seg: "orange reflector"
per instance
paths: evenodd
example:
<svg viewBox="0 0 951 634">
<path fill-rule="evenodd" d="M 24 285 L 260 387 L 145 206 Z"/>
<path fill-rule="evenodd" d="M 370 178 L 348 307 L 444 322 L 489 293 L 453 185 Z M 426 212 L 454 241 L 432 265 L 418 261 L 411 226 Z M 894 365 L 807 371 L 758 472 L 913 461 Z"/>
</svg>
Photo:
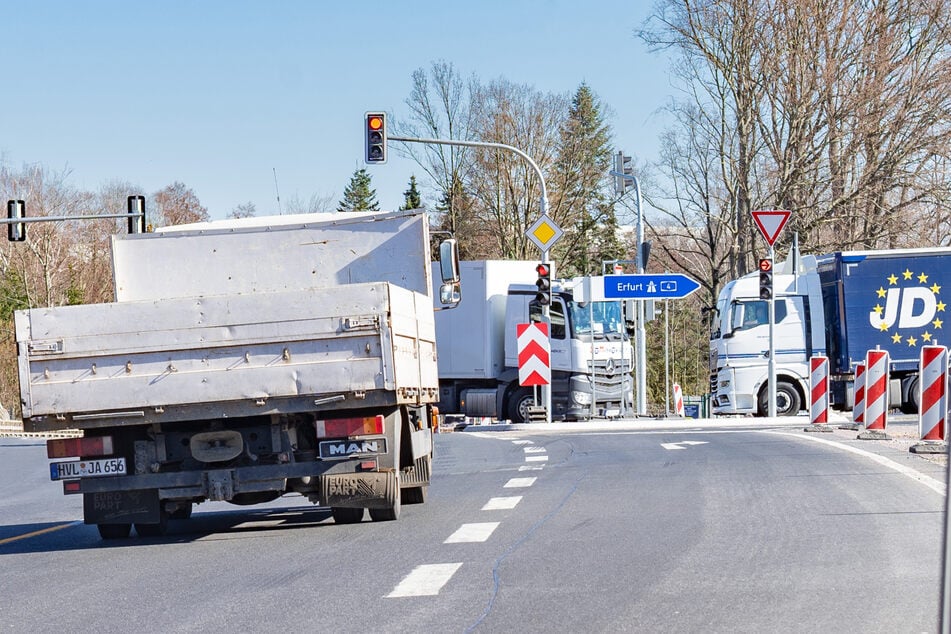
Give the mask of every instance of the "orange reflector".
<svg viewBox="0 0 951 634">
<path fill-rule="evenodd" d="M 90 437 L 59 439 L 51 439 L 47 441 L 47 448 L 48 458 L 85 457 L 113 455 L 113 440 L 111 436 L 103 436 L 101 437 Z"/>
<path fill-rule="evenodd" d="M 63 483 L 64 489 L 64 494 L 71 494 L 80 493 L 80 481 L 76 480 L 72 481 L 66 481 Z"/>
<path fill-rule="evenodd" d="M 370 435 L 378 435 L 384 433 L 384 418 L 381 414 L 373 417 L 332 419 L 315 421 L 316 434 L 318 438 L 337 438 Z"/>
</svg>

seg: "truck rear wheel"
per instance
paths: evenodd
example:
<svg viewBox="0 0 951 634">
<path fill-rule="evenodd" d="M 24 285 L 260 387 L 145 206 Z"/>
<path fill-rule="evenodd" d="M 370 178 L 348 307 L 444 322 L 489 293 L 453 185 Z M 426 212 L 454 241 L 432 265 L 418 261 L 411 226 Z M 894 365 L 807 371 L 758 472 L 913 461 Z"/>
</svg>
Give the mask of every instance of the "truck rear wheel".
<svg viewBox="0 0 951 634">
<path fill-rule="evenodd" d="M 102 539 L 107 540 L 128 538 L 131 534 L 132 524 L 128 523 L 122 524 L 124 523 L 115 524 L 110 523 L 106 524 L 98 524 L 97 527 Z"/>
<path fill-rule="evenodd" d="M 364 515 L 364 508 L 335 507 L 331 507 L 331 513 L 336 524 L 350 524 L 362 522 Z"/>
<path fill-rule="evenodd" d="M 397 473 L 393 472 L 388 480 L 387 493 L 387 501 L 390 506 L 379 508 L 368 508 L 370 516 L 372 521 L 394 521 L 399 518 L 401 507 L 401 500 L 400 479 Z"/>
<path fill-rule="evenodd" d="M 508 419 L 514 424 L 522 424 L 529 423 L 528 408 L 534 404 L 534 394 L 532 389 L 522 387 L 514 391 L 508 399 L 507 410 Z"/>
<path fill-rule="evenodd" d="M 798 414 L 801 408 L 801 400 L 799 394 L 794 385 L 784 381 L 777 381 L 776 388 L 776 412 L 777 416 L 794 416 Z M 768 416 L 768 385 L 765 385 L 760 392 L 758 400 L 758 412 L 760 416 Z"/>
<path fill-rule="evenodd" d="M 141 537 L 160 537 L 166 535 L 168 528 L 169 514 L 163 507 L 160 512 L 160 519 L 158 523 L 135 523 L 135 529 L 137 534 Z"/>
</svg>

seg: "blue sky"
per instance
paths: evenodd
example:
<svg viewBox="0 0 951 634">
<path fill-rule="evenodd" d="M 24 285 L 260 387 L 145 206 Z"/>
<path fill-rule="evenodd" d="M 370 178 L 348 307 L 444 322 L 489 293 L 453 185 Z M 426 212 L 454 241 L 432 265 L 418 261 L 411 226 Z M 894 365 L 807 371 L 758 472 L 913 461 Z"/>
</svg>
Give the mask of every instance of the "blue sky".
<svg viewBox="0 0 951 634">
<path fill-rule="evenodd" d="M 6 3 L 3 9 L 3 96 L 0 100 L 0 160 L 11 169 L 38 162 L 53 171 L 70 170 L 69 183 L 93 191 L 108 181 L 126 181 L 150 194 L 177 180 L 192 188 L 214 218 L 224 217 L 237 205 L 253 201 L 259 216 L 277 212 L 274 170 L 284 205 L 293 197 L 331 196 L 336 204 L 355 169 L 363 167 L 363 114 L 379 108 L 404 118 L 412 71 L 438 60 L 450 61 L 463 76 L 475 75 L 484 83 L 500 77 L 544 91 L 570 94 L 585 81 L 611 110 L 616 147 L 645 160 L 656 158 L 663 117 L 658 111 L 671 99 L 667 58 L 651 52 L 633 35 L 651 9 L 649 1 L 580 3 L 575 0 L 451 2 L 422 1 L 390 2 L 219 2 L 35 1 Z M 387 165 L 368 167 L 382 209 L 398 208 L 411 173 L 422 179 L 422 169 L 391 151 Z"/>
</svg>

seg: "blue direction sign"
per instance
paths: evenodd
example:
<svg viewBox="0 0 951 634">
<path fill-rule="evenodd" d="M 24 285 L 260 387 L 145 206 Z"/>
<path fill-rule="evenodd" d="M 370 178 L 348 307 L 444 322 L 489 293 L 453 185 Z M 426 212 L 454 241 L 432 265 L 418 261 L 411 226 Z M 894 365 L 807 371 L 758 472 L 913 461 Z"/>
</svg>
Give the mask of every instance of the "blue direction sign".
<svg viewBox="0 0 951 634">
<path fill-rule="evenodd" d="M 671 273 L 663 274 L 611 275 L 593 279 L 603 279 L 603 295 L 605 299 L 676 299 L 683 298 L 700 288 L 700 284 L 694 280 L 682 274 Z"/>
</svg>

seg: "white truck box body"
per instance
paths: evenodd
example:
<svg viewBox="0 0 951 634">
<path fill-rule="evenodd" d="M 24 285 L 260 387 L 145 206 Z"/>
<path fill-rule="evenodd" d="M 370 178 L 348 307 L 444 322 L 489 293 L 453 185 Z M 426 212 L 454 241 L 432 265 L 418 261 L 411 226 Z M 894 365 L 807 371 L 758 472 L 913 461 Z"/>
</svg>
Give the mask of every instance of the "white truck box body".
<svg viewBox="0 0 951 634">
<path fill-rule="evenodd" d="M 460 261 L 462 300 L 456 308 L 436 312 L 436 332 L 439 343 L 438 356 L 439 377 L 443 379 L 494 379 L 499 377 L 505 367 L 505 324 L 506 304 L 509 285 L 515 283 L 533 283 L 536 278 L 535 262 L 486 260 L 484 261 Z"/>
<path fill-rule="evenodd" d="M 231 404 L 231 411 L 247 415 L 281 411 L 280 399 L 306 398 L 311 406 L 321 398 L 341 398 L 337 408 L 361 407 L 358 394 L 385 391 L 391 402 L 434 402 L 438 396 L 435 336 L 428 267 L 420 267 L 420 250 L 427 233 L 420 214 L 377 214 L 330 224 L 309 222 L 195 232 L 187 230 L 116 240 L 117 293 L 124 299 L 114 303 L 34 309 L 15 313 L 23 418 L 109 412 L 132 416 L 175 406 Z M 388 255 L 363 258 L 375 249 L 385 249 Z M 350 240 L 355 228 L 363 243 Z M 409 256 L 414 267 L 399 264 Z M 405 249 L 418 249 L 406 257 Z"/>
<path fill-rule="evenodd" d="M 360 213 L 349 212 L 253 218 L 169 227 L 152 234 L 118 235 L 113 237 L 113 261 L 116 298 L 118 302 L 334 287 L 364 282 L 386 281 L 429 296 L 431 287 L 428 259 L 419 255 L 429 250 L 428 230 L 420 212 Z"/>
</svg>

